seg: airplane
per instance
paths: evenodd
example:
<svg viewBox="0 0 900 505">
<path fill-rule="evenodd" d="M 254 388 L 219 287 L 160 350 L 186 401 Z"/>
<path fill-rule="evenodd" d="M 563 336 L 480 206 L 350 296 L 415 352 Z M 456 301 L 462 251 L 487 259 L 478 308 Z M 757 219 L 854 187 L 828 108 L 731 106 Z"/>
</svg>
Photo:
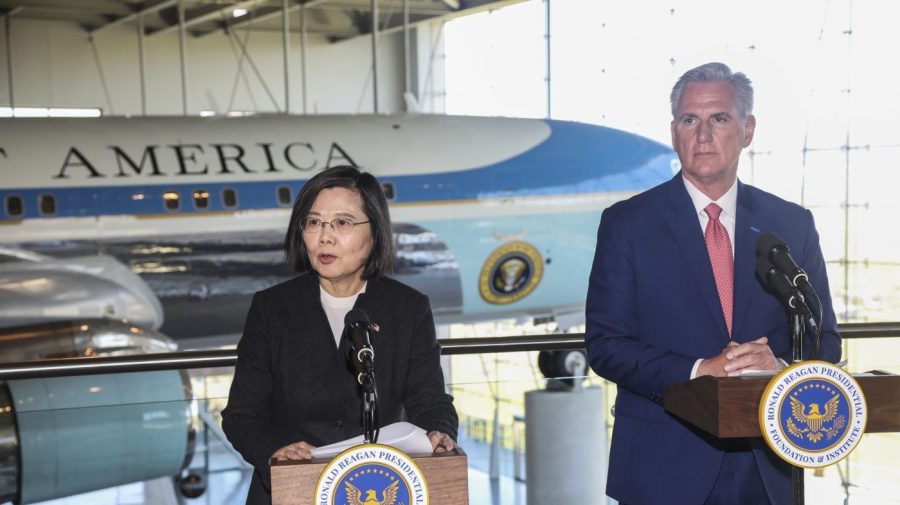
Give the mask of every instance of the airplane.
<svg viewBox="0 0 900 505">
<path fill-rule="evenodd" d="M 437 324 L 511 317 L 583 322 L 583 303 L 602 208 L 670 178 L 681 167 L 670 147 L 633 134 L 599 126 L 559 120 L 449 116 L 410 113 L 397 115 L 198 117 L 0 118 L 0 327 L 32 320 L 76 319 L 80 317 L 127 319 L 183 342 L 226 335 L 235 343 L 253 292 L 290 278 L 283 256 L 283 236 L 295 196 L 305 180 L 326 167 L 352 164 L 377 176 L 388 197 L 397 247 L 397 264 L 393 276 L 429 295 Z M 160 310 L 136 277 L 145 283 L 162 305 Z M 84 300 L 103 292 L 94 306 Z M 133 303 L 114 303 L 118 293 Z"/>
<path fill-rule="evenodd" d="M 283 239 L 294 198 L 304 182 L 323 168 L 351 164 L 376 175 L 388 197 L 397 249 L 394 276 L 429 295 L 437 324 L 509 317 L 553 318 L 563 326 L 581 320 L 600 213 L 607 205 L 669 179 L 680 167 L 671 148 L 633 134 L 599 126 L 555 120 L 464 117 L 408 114 L 364 116 L 147 117 L 0 119 L 0 353 L 7 361 L 152 352 L 237 342 L 252 293 L 291 277 L 282 252 Z M 204 412 L 193 405 L 190 380 L 177 370 L 77 377 L 51 377 L 0 382 L 1 432 L 18 447 L 14 457 L 5 459 L 0 499 L 28 503 L 121 484 L 182 474 L 192 459 L 196 434 L 191 420 Z M 224 440 L 214 420 L 202 422 Z"/>
</svg>

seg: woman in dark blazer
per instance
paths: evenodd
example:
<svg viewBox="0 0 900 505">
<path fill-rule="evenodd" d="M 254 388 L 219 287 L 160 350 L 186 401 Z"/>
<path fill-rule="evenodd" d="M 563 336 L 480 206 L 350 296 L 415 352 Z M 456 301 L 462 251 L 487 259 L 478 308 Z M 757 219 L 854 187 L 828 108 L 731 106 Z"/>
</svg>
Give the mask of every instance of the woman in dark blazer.
<svg viewBox="0 0 900 505">
<path fill-rule="evenodd" d="M 255 294 L 238 348 L 238 358 L 227 407 L 222 412 L 224 430 L 233 445 L 254 468 L 247 504 L 271 504 L 269 459 L 310 459 L 311 449 L 363 434 L 360 386 L 348 357 L 349 343 L 342 335 L 344 317 L 351 308 L 363 309 L 377 328 L 370 337 L 377 354 L 376 365 L 379 418 L 383 426 L 404 419 L 426 430 L 435 452 L 453 450 L 459 421 L 450 396 L 445 393 L 432 313 L 427 296 L 386 276 L 394 261 L 394 247 L 387 203 L 378 181 L 371 175 L 350 167 L 335 167 L 317 174 L 304 185 L 294 205 L 285 241 L 286 257 L 294 270 L 302 273 L 293 279 Z"/>
</svg>

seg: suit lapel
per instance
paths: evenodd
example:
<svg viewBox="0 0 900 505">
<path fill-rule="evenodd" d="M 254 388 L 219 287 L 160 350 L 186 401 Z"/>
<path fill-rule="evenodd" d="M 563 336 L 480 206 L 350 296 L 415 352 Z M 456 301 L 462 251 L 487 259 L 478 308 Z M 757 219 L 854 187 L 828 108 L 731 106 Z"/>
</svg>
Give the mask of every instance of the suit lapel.
<svg viewBox="0 0 900 505">
<path fill-rule="evenodd" d="M 749 310 L 750 300 L 750 295 L 756 282 L 755 275 L 756 244 L 761 228 L 760 217 L 755 214 L 756 207 L 751 193 L 745 185 L 738 181 L 737 214 L 735 228 L 735 279 L 733 325 L 733 336 L 739 336 Z"/>
<path fill-rule="evenodd" d="M 679 172 L 669 183 L 668 212 L 664 213 L 693 280 L 701 294 L 707 308 L 716 322 L 721 334 L 723 343 L 728 341 L 729 337 L 708 253 L 695 209 Z"/>
</svg>

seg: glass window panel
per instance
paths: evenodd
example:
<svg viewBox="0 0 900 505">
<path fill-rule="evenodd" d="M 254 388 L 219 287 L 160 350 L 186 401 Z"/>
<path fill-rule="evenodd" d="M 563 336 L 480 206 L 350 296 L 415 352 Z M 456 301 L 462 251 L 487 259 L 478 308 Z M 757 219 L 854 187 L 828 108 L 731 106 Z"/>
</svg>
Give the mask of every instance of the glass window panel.
<svg viewBox="0 0 900 505">
<path fill-rule="evenodd" d="M 223 206 L 226 208 L 233 208 L 237 206 L 237 197 L 236 190 L 230 188 L 226 188 L 222 190 L 222 196 Z"/>
<path fill-rule="evenodd" d="M 209 206 L 209 194 L 206 190 L 198 189 L 193 192 L 193 199 L 195 208 L 199 210 L 207 209 Z"/>
<path fill-rule="evenodd" d="M 7 196 L 6 201 L 6 210 L 7 216 L 12 217 L 19 217 L 23 215 L 24 211 L 23 202 L 21 197 L 16 195 Z"/>
<path fill-rule="evenodd" d="M 180 194 L 176 191 L 166 191 L 163 195 L 164 206 L 167 211 L 175 211 L 179 210 L 180 206 Z"/>
<path fill-rule="evenodd" d="M 41 195 L 39 198 L 39 205 L 40 211 L 42 215 L 55 215 L 57 211 L 56 199 L 54 195 Z"/>
<path fill-rule="evenodd" d="M 286 186 L 279 186 L 277 189 L 277 196 L 279 205 L 284 206 L 288 206 L 292 204 L 292 197 L 290 188 Z"/>
</svg>

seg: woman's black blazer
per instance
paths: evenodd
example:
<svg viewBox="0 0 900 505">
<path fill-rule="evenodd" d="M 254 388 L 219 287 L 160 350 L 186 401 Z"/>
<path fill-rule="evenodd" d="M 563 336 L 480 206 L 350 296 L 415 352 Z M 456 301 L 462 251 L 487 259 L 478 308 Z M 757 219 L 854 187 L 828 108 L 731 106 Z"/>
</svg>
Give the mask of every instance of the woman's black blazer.
<svg viewBox="0 0 900 505">
<path fill-rule="evenodd" d="M 315 446 L 325 445 L 361 435 L 363 431 L 360 387 L 348 357 L 349 345 L 344 338 L 338 348 L 320 300 L 319 282 L 316 273 L 305 273 L 293 279 L 255 294 L 246 321 L 243 335 L 238 346 L 238 357 L 227 406 L 222 413 L 224 430 L 234 447 L 254 468 L 247 504 L 270 504 L 269 458 L 278 449 L 293 442 L 305 441 Z M 366 291 L 358 297 L 355 307 L 363 309 L 381 330 L 370 337 L 375 351 L 375 371 L 381 425 L 406 420 L 428 431 L 437 430 L 457 438 L 458 419 L 450 395 L 446 394 L 432 314 L 427 296 L 389 277 L 368 281 Z"/>
</svg>

